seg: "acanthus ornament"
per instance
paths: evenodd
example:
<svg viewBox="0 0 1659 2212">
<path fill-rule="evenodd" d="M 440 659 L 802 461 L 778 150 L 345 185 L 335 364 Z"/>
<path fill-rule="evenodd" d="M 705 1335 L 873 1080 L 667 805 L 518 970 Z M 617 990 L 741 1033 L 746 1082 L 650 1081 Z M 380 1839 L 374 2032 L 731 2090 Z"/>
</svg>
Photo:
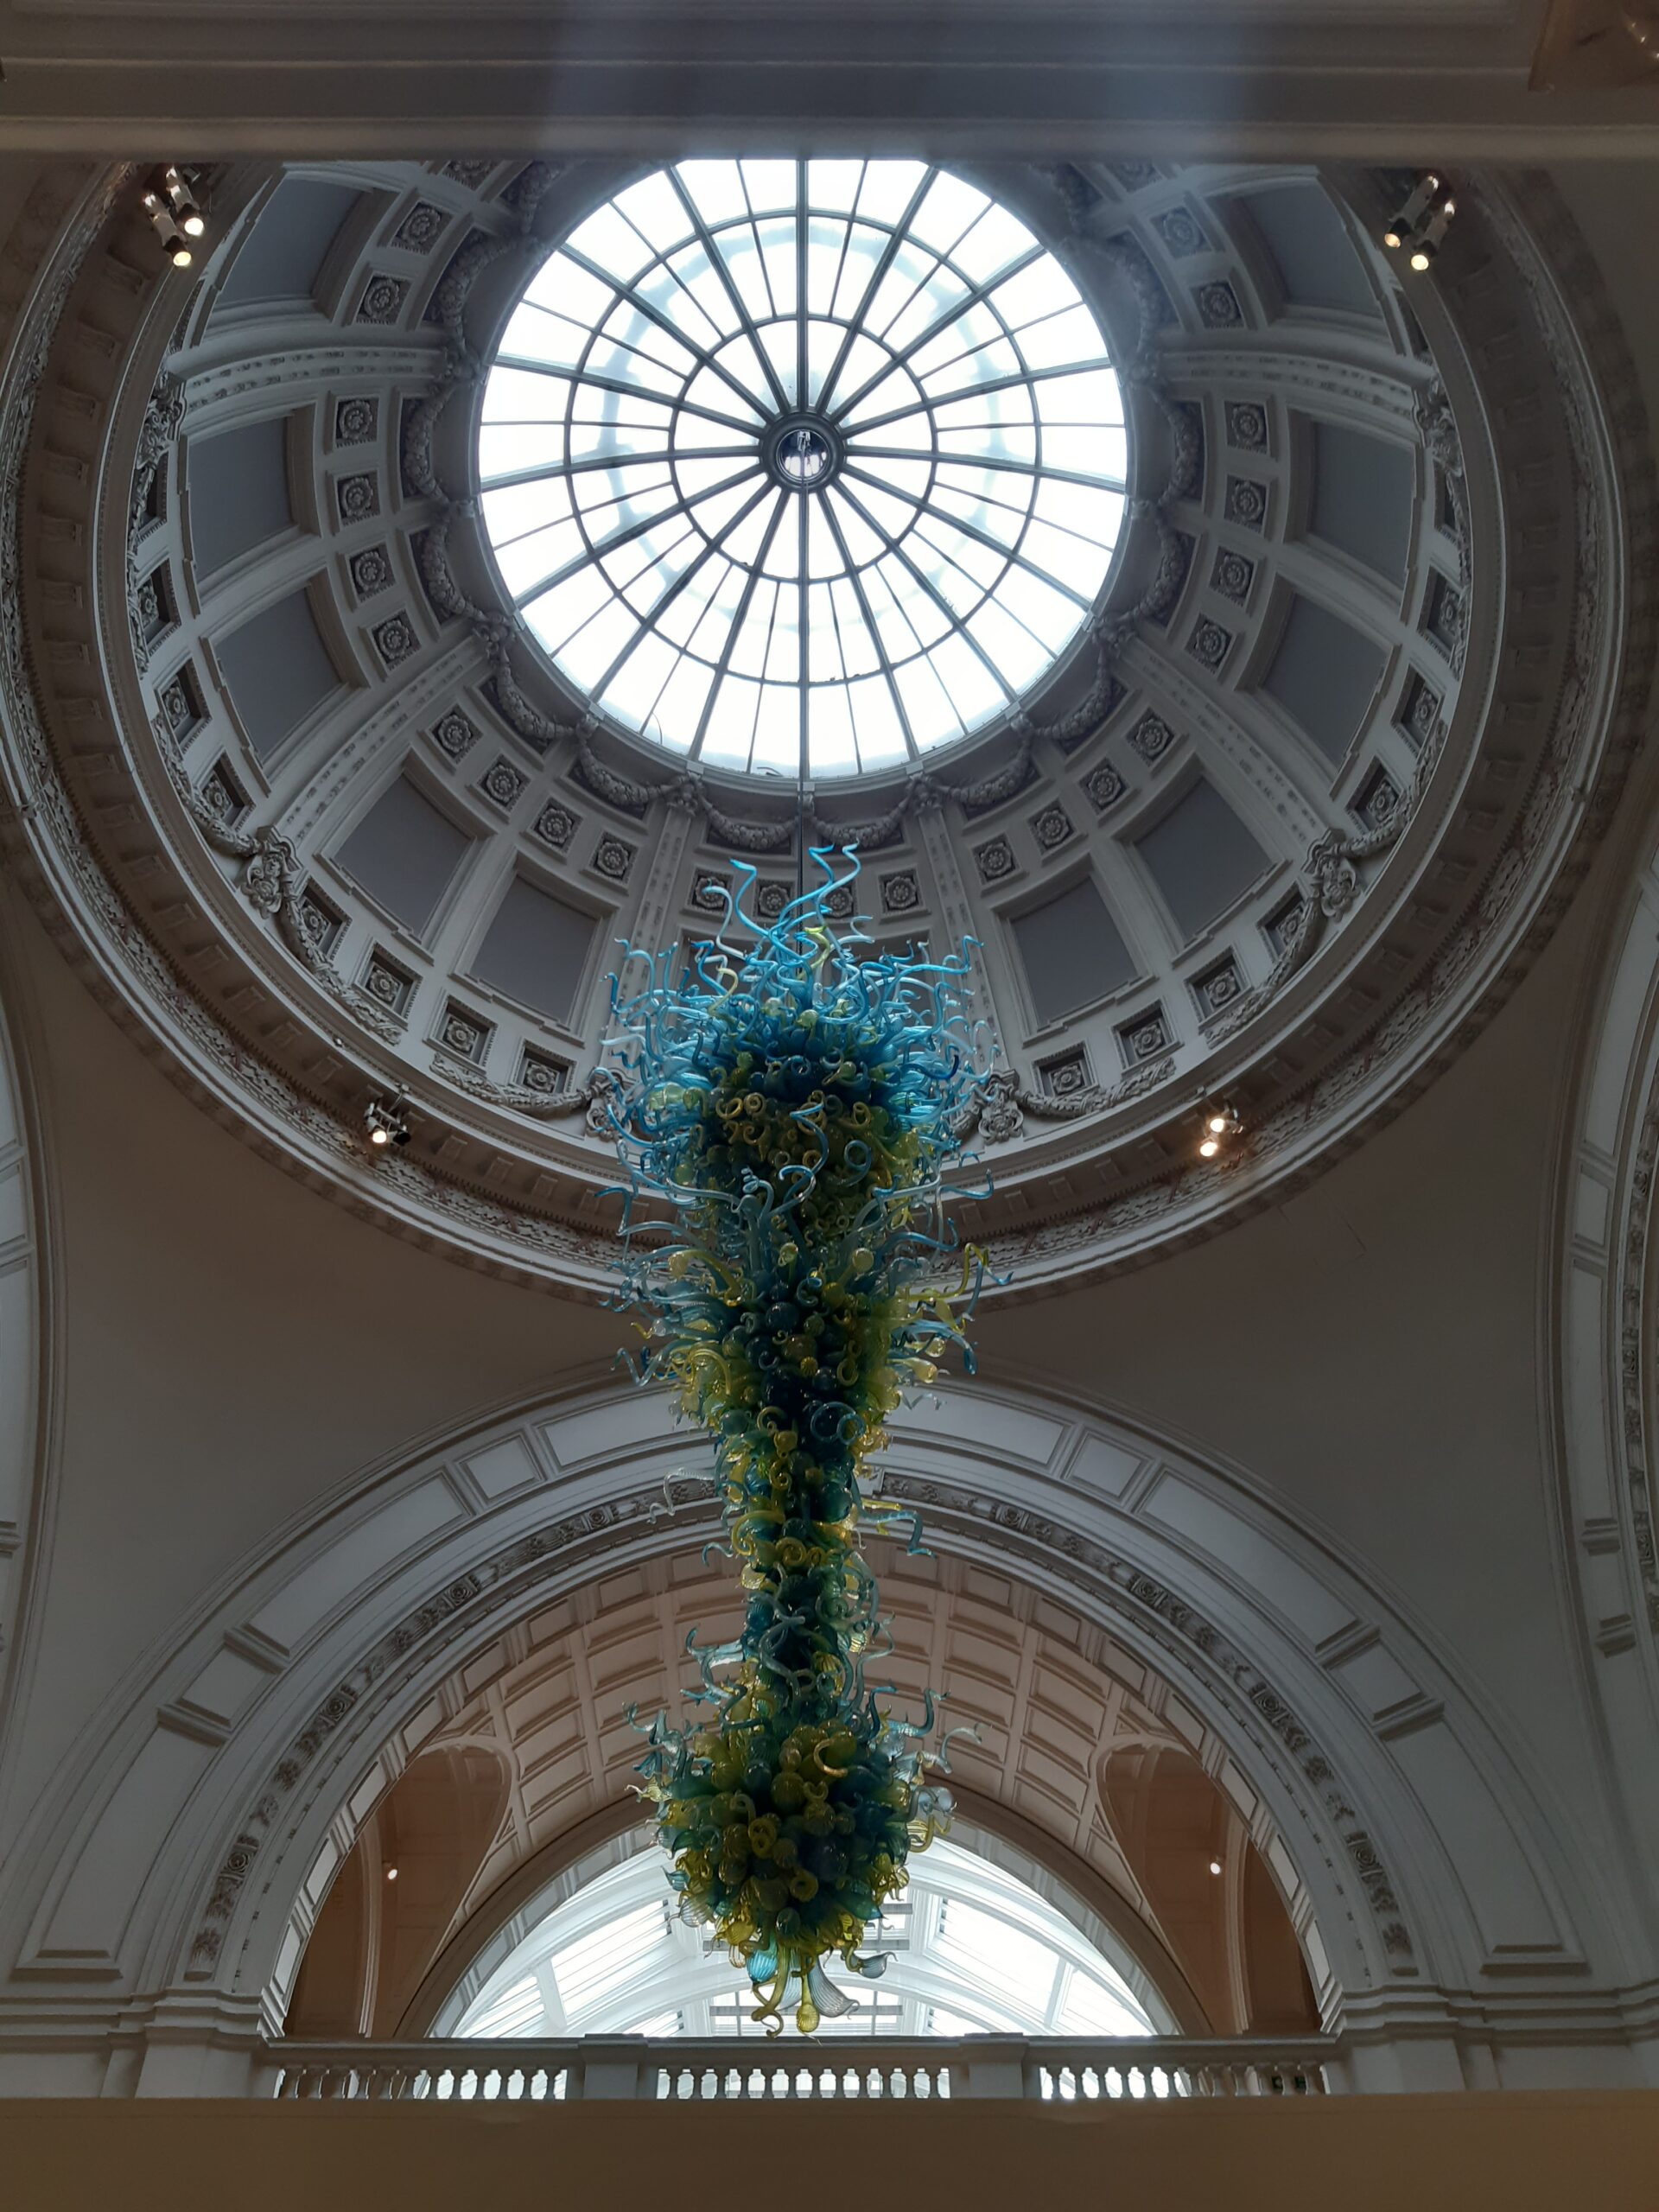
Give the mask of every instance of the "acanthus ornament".
<svg viewBox="0 0 1659 2212">
<path fill-rule="evenodd" d="M 386 1042 L 398 1041 L 402 1028 L 371 997 L 345 983 L 307 919 L 302 899 L 308 875 L 290 840 L 268 825 L 245 831 L 226 822 L 192 785 L 182 766 L 164 715 L 157 715 L 152 726 L 175 791 L 207 846 L 222 857 L 240 863 L 239 884 L 251 906 L 271 924 L 283 944 L 311 976 L 358 1022 Z"/>
<path fill-rule="evenodd" d="M 616 1077 L 607 1067 L 595 1065 L 581 1084 L 556 1090 L 495 1083 L 473 1065 L 440 1052 L 434 1055 L 434 1071 L 482 1103 L 505 1109 L 537 1122 L 584 1116 L 596 1135 L 610 1135 L 607 1108 L 615 1093 Z"/>
<path fill-rule="evenodd" d="M 1440 728 L 1420 752 L 1409 788 L 1391 811 L 1373 828 L 1351 836 L 1332 829 L 1311 844 L 1301 879 L 1304 892 L 1300 908 L 1271 970 L 1260 984 L 1232 999 L 1217 1018 L 1205 1024 L 1206 1039 L 1216 1045 L 1255 1018 L 1275 995 L 1306 965 L 1330 927 L 1344 920 L 1362 895 L 1363 880 L 1359 863 L 1373 859 L 1396 843 L 1417 810 L 1438 760 L 1444 734 Z"/>
<path fill-rule="evenodd" d="M 959 1138 L 977 1133 L 988 1143 L 1009 1143 L 1023 1135 L 1026 1118 L 1065 1123 L 1109 1109 L 1159 1086 L 1174 1073 L 1176 1056 L 1171 1053 L 1138 1066 L 1114 1085 L 1077 1084 L 1058 1092 L 1028 1086 L 1010 1069 L 991 1072 L 957 1127 Z"/>
</svg>

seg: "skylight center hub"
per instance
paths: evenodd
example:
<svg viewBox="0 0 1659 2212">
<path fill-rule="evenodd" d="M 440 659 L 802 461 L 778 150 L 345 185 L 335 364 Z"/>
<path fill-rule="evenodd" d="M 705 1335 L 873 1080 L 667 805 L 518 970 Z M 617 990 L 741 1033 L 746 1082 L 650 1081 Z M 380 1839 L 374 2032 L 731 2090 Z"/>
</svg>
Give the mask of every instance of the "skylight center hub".
<svg viewBox="0 0 1659 2212">
<path fill-rule="evenodd" d="M 807 417 L 796 417 L 776 425 L 763 442 L 767 466 L 775 481 L 786 491 L 817 491 L 825 488 L 839 469 L 842 457 L 840 443 L 829 424 Z"/>
</svg>

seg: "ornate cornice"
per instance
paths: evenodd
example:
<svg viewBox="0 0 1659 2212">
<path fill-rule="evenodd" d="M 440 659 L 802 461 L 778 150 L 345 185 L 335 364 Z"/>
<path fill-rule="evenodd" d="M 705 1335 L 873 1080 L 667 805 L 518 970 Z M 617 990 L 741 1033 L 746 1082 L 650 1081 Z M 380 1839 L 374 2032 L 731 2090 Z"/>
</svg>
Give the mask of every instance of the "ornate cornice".
<svg viewBox="0 0 1659 2212">
<path fill-rule="evenodd" d="M 1478 385 L 1486 329 L 1510 316 L 1490 374 L 1524 391 L 1490 458 L 1471 464 L 1444 385 L 1425 377 L 1409 404 L 1445 490 L 1458 566 L 1453 657 L 1481 655 L 1491 707 L 1472 701 L 1433 721 L 1392 812 L 1363 831 L 1325 830 L 1307 849 L 1300 906 L 1271 970 L 1205 1018 L 1205 1066 L 1185 1084 L 1181 1056 L 1156 1052 L 1119 1081 L 1030 1082 L 1007 1069 L 978 1130 L 1028 1226 L 992 1210 L 974 1224 L 1027 1292 L 1125 1264 L 1212 1228 L 1306 1176 L 1421 1087 L 1499 1003 L 1560 912 L 1620 784 L 1652 658 L 1652 493 L 1635 384 L 1595 276 L 1544 188 L 1470 185 L 1459 233 L 1487 258 L 1446 287 L 1473 371 L 1459 371 L 1459 410 Z M 190 783 L 163 717 L 139 724 L 178 810 L 158 857 L 181 881 L 173 910 L 227 918 L 220 883 L 256 927 L 224 938 L 233 968 L 207 998 L 111 855 L 110 822 L 149 804 L 141 763 L 107 729 L 128 708 L 79 692 L 73 596 L 48 607 L 20 532 L 39 532 L 36 408 L 66 405 L 47 363 L 90 342 L 66 310 L 77 281 L 119 292 L 134 328 L 157 320 L 111 259 L 105 221 L 124 188 L 121 173 L 51 248 L 52 284 L 37 289 L 13 345 L 3 423 L 5 611 L 0 645 L 18 817 L 10 834 L 54 918 L 88 955 L 115 1001 L 205 1096 L 229 1104 L 272 1154 L 436 1246 L 594 1294 L 604 1281 L 610 1236 L 592 1208 L 605 1168 L 579 1133 L 601 1101 L 594 1075 L 506 1082 L 434 1046 L 435 1089 L 409 1077 L 407 1027 L 336 968 L 307 901 L 311 870 L 292 823 L 227 822 Z M 476 372 L 463 318 L 482 276 L 531 250 L 534 216 L 556 173 L 538 169 L 520 192 L 507 235 L 467 241 L 436 279 L 425 342 L 436 381 L 410 409 L 398 437 L 417 564 L 456 665 L 473 654 L 482 697 L 527 747 L 566 747 L 571 781 L 626 820 L 690 817 L 729 849 L 773 849 L 777 827 L 741 813 L 709 782 L 659 778 L 646 790 L 598 729 L 569 728 L 529 697 L 505 616 L 468 597 L 442 550 L 467 518 L 431 455 L 440 414 Z M 1059 760 L 1142 654 L 1163 556 L 1146 571 L 1133 613 L 1096 625 L 1091 680 L 1065 715 L 1017 731 L 996 768 L 970 781 L 920 774 L 861 829 L 870 842 L 934 833 L 926 824 L 1016 806 L 1038 760 Z M 1553 576 L 1519 658 L 1500 644 L 1504 562 L 1516 561 L 1519 591 L 1546 556 L 1503 541 L 1565 438 L 1577 500 L 1571 549 L 1552 548 Z M 143 545 L 156 458 L 178 430 L 177 397 L 164 378 L 134 421 L 122 492 L 124 586 Z M 407 1084 L 423 1128 L 456 1127 L 456 1141 L 366 1167 L 351 1084 Z M 1176 376 L 1150 365 L 1168 333 L 1161 319 L 1130 369 L 1171 429 L 1166 507 L 1179 510 L 1199 467 Z M 1248 1141 L 1221 1164 L 1192 1164 L 1180 1119 L 1222 1083 L 1245 1103 Z M 1113 1192 L 1116 1150 L 1159 1132 L 1179 1164 Z M 283 1027 L 334 1036 L 332 1089 L 281 1058 Z M 243 998 L 281 1014 L 251 1033 L 232 1014 Z M 1525 297 L 1536 360 L 1512 336 L 1518 298 Z M 1557 681 L 1548 640 L 1571 626 Z M 190 860 L 191 839 L 226 872 L 205 873 Z M 1451 824 L 1478 869 L 1445 849 Z M 444 661 L 426 685 L 436 712 Z M 1136 257 L 1113 249 L 1128 281 Z"/>
</svg>

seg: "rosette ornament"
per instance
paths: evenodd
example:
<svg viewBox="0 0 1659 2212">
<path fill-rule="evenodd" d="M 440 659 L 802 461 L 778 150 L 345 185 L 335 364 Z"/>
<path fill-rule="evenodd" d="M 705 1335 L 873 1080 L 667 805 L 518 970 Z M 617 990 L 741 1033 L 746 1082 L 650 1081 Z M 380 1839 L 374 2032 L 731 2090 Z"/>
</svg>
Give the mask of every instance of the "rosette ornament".
<svg viewBox="0 0 1659 2212">
<path fill-rule="evenodd" d="M 918 1722 L 895 1717 L 865 1673 L 883 1637 L 876 1586 L 860 1549 L 865 1527 L 892 1529 L 899 1516 L 871 1498 L 866 1469 L 905 1390 L 928 1383 L 944 1357 L 973 1360 L 963 1332 L 981 1282 L 982 1260 L 950 1228 L 943 1176 L 988 1074 L 971 1012 L 969 957 L 859 957 L 870 940 L 829 922 L 837 883 L 830 854 L 819 854 L 826 880 L 765 926 L 745 910 L 752 869 L 715 938 L 697 948 L 677 980 L 671 957 L 648 961 L 645 988 L 613 993 L 614 1125 L 625 1171 L 624 1301 L 641 1313 L 640 1379 L 670 1386 L 686 1416 L 711 1432 L 726 1535 L 747 1601 L 741 1634 L 732 1643 L 698 1648 L 702 1715 L 683 1730 L 657 1719 L 641 1771 L 686 1918 L 708 1925 L 748 1970 L 760 2018 L 778 2032 L 789 2009 L 804 2032 L 852 2003 L 823 1970 L 831 1953 L 855 1974 L 879 1974 L 886 1957 L 862 1948 L 886 1903 L 906 1885 L 906 1859 L 949 1821 L 930 1694 Z"/>
</svg>

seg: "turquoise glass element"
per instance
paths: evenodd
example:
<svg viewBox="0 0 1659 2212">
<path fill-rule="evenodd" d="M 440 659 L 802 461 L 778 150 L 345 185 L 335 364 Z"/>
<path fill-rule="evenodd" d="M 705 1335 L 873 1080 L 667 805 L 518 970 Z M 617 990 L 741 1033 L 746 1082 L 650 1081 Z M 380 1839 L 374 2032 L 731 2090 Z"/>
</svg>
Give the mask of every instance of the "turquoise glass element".
<svg viewBox="0 0 1659 2212">
<path fill-rule="evenodd" d="M 683 1730 L 657 1719 L 641 1771 L 686 1917 L 709 1925 L 748 1968 L 762 2017 L 777 2031 L 790 2008 L 803 2031 L 850 2002 L 822 1970 L 831 1952 L 855 1974 L 878 1974 L 885 1961 L 861 1949 L 884 1903 L 905 1885 L 905 1859 L 948 1821 L 930 1695 L 914 1722 L 886 1710 L 865 1671 L 881 1637 L 876 1586 L 860 1549 L 862 1529 L 895 1525 L 866 1495 L 865 1468 L 905 1390 L 926 1385 L 950 1353 L 973 1365 L 963 1331 L 982 1279 L 982 1261 L 951 1229 L 943 1177 L 986 1071 L 966 952 L 936 963 L 889 952 L 862 959 L 868 938 L 830 919 L 858 873 L 854 857 L 814 854 L 826 880 L 766 926 L 746 908 L 756 875 L 744 864 L 722 929 L 675 981 L 669 956 L 650 962 L 644 988 L 613 993 L 613 1122 L 624 1170 L 624 1301 L 643 1315 L 639 1379 L 671 1387 L 683 1412 L 712 1433 L 725 1531 L 747 1603 L 741 1635 L 730 1644 L 698 1648 L 702 1715 Z"/>
</svg>

